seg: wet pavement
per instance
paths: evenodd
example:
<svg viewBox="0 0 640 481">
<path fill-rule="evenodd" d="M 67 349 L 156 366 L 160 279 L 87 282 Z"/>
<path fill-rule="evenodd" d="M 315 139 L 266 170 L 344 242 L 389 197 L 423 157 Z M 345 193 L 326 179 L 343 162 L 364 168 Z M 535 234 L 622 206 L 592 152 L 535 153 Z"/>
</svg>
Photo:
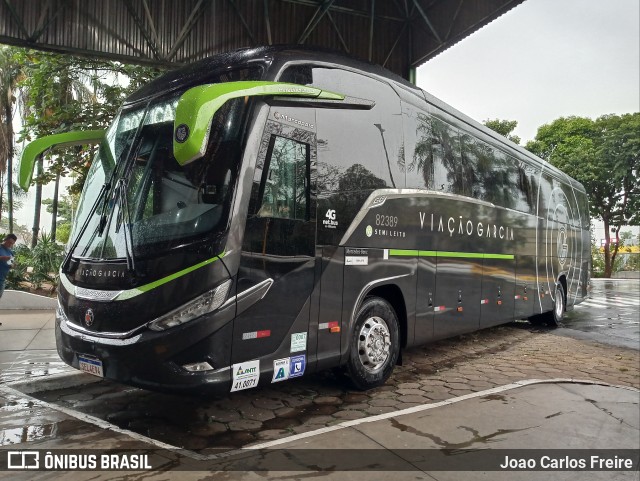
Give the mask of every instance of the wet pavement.
<svg viewBox="0 0 640 481">
<path fill-rule="evenodd" d="M 638 300 L 637 281 L 595 284 L 589 304 L 569 313 L 565 327 L 553 331 L 519 322 L 439 342 L 403 353 L 404 365 L 398 367 L 385 386 L 365 392 L 353 390 L 344 377 L 329 371 L 284 383 L 218 398 L 161 394 L 125 386 L 77 372 L 59 361 L 53 339 L 53 312 L 0 312 L 0 447 L 25 449 L 82 448 L 110 449 L 159 448 L 153 464 L 168 470 L 179 469 L 187 460 L 210 463 L 222 452 L 250 446 L 343 447 L 353 455 L 337 464 L 345 469 L 354 458 L 368 471 L 372 455 L 354 449 L 371 447 L 380 459 L 403 442 L 410 447 L 465 450 L 510 448 L 640 448 L 639 414 L 640 356 L 637 340 Z M 432 473 L 417 460 L 405 479 L 457 479 L 442 472 Z M 95 479 L 136 479 L 110 473 Z M 602 385 L 560 383 L 556 380 L 581 380 Z M 183 470 L 180 479 L 205 479 Z M 606 477 L 586 477 L 565 479 L 617 479 L 608 472 Z M 532 379 L 551 380 L 551 384 L 530 383 Z M 40 473 L 43 479 L 55 479 L 55 473 Z M 605 315 L 614 327 L 603 328 Z M 390 459 L 381 464 L 395 471 Z M 229 472 L 229 479 L 238 479 L 238 472 Z M 620 479 L 628 479 L 629 472 L 620 472 Z M 489 479 L 473 475 L 466 479 Z M 617 307 L 607 307 L 614 300 Z M 246 473 L 241 478 L 254 479 Z"/>
<path fill-rule="evenodd" d="M 640 349 L 640 279 L 592 279 L 589 298 L 568 313 L 563 323 L 563 327 L 586 334 L 582 338 L 635 349 Z"/>
<path fill-rule="evenodd" d="M 168 444 L 200 453 L 212 448 L 237 448 L 263 441 L 276 439 L 370 416 L 387 413 L 485 390 L 525 379 L 571 378 L 596 380 L 618 385 L 638 386 L 638 353 L 580 344 L 577 340 L 558 337 L 552 331 L 531 328 L 527 323 L 518 323 L 436 343 L 404 354 L 404 365 L 397 367 L 392 377 L 384 386 L 365 392 L 351 390 L 348 380 L 329 371 L 265 388 L 236 393 L 222 398 L 212 398 L 162 394 L 130 387 L 84 375 L 78 376 L 75 382 L 91 381 L 90 385 L 74 386 L 31 393 L 34 398 L 107 421 L 117 426 Z"/>
</svg>

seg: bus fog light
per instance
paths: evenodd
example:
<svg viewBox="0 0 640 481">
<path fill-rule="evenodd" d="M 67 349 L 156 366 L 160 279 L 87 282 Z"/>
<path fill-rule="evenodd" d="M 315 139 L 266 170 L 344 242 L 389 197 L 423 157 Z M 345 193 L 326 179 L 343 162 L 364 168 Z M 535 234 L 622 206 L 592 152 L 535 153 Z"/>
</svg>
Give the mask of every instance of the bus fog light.
<svg viewBox="0 0 640 481">
<path fill-rule="evenodd" d="M 205 362 L 201 362 L 186 364 L 182 366 L 184 369 L 190 372 L 194 372 L 209 371 L 215 369 L 208 362 L 204 361 Z"/>
<path fill-rule="evenodd" d="M 163 316 L 149 323 L 148 327 L 153 330 L 157 331 L 161 331 L 183 324 L 214 310 L 218 309 L 225 302 L 232 280 L 228 280 L 216 288 L 203 294 Z"/>
</svg>

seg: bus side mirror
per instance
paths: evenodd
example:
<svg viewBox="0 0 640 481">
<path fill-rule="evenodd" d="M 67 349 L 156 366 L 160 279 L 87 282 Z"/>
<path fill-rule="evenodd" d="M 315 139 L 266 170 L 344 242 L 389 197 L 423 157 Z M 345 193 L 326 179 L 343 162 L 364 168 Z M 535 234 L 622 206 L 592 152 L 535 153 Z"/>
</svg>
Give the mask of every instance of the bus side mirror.
<svg viewBox="0 0 640 481">
<path fill-rule="evenodd" d="M 105 135 L 105 130 L 90 130 L 86 131 L 76 131 L 50 135 L 39 138 L 29 143 L 23 151 L 19 162 L 18 183 L 23 190 L 27 191 L 31 182 L 35 163 L 37 158 L 44 152 L 52 148 L 79 145 L 93 145 L 101 142 Z"/>
<path fill-rule="evenodd" d="M 202 157 L 206 151 L 212 121 L 215 114 L 226 101 L 237 98 L 255 96 L 291 96 L 333 100 L 343 100 L 344 96 L 312 87 L 280 82 L 248 81 L 240 81 L 205 85 L 194 87 L 186 91 L 180 98 L 177 105 L 174 126 L 173 152 L 175 158 L 180 165 L 185 165 Z"/>
</svg>

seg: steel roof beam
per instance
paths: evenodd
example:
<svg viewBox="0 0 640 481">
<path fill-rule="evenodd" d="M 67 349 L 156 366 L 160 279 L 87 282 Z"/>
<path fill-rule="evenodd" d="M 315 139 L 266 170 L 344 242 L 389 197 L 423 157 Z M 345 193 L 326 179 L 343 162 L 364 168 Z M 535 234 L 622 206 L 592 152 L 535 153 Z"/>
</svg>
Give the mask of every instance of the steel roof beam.
<svg viewBox="0 0 640 481">
<path fill-rule="evenodd" d="M 168 60 L 163 58 L 159 50 L 158 46 L 151 37 L 140 17 L 138 15 L 133 5 L 130 0 L 125 0 L 125 5 L 130 15 L 133 19 L 153 53 L 154 57 L 159 60 Z"/>
<path fill-rule="evenodd" d="M 349 47 L 347 46 L 343 37 L 334 19 L 330 12 L 328 10 L 327 15 L 327 17 L 330 21 L 334 29 L 335 30 L 339 40 L 341 43 L 345 52 L 350 53 Z"/>
<path fill-rule="evenodd" d="M 53 0 L 48 0 L 47 4 L 42 10 L 41 14 L 36 31 L 30 36 L 29 41 L 35 43 L 40 37 L 48 27 L 53 20 L 67 7 L 69 2 L 62 2 L 62 7 L 53 12 L 51 10 Z"/>
<path fill-rule="evenodd" d="M 370 12 L 363 10 L 358 10 L 351 8 L 334 5 L 328 10 L 334 13 L 338 13 L 369 18 L 370 16 Z M 283 2 L 296 4 L 304 6 L 313 7 L 318 7 L 318 3 L 313 0 L 282 0 Z M 403 22 L 407 19 L 398 17 L 386 15 L 379 15 L 378 18 L 386 20 L 394 21 L 399 22 Z"/>
<path fill-rule="evenodd" d="M 199 0 L 198 2 L 192 11 L 187 21 L 183 27 L 174 45 L 171 49 L 167 56 L 167 60 L 171 60 L 175 55 L 186 39 L 192 31 L 192 29 L 198 17 L 202 12 L 202 6 L 205 0 Z"/>
<path fill-rule="evenodd" d="M 231 4 L 234 10 L 238 16 L 246 32 L 252 41 L 253 45 L 257 44 L 255 36 L 252 31 L 238 7 L 234 0 L 228 0 L 229 4 Z"/>
<path fill-rule="evenodd" d="M 413 0 L 413 3 L 422 17 L 429 29 L 439 43 L 442 44 L 443 42 L 441 38 L 435 29 L 433 25 L 424 11 L 417 0 Z"/>
<path fill-rule="evenodd" d="M 370 21 L 369 44 L 369 53 L 368 60 L 372 62 L 373 54 L 373 39 L 374 33 L 375 11 L 375 0 L 371 0 L 371 8 Z"/>
<path fill-rule="evenodd" d="M 388 53 L 382 65 L 384 67 L 386 67 L 386 65 L 404 33 L 407 28 L 410 24 L 409 22 L 405 22 L 400 32 L 391 48 Z"/>
<path fill-rule="evenodd" d="M 304 42 L 316 27 L 321 20 L 335 1 L 336 0 L 325 0 L 322 5 L 319 6 L 315 13 L 303 32 L 297 43 L 302 45 Z"/>
<path fill-rule="evenodd" d="M 266 28 L 268 45 L 273 45 L 272 38 L 270 20 L 269 14 L 268 3 L 269 0 L 263 0 L 265 19 Z"/>
<path fill-rule="evenodd" d="M 82 10 L 79 4 L 77 12 L 81 16 L 91 21 L 88 23 L 95 25 L 98 29 L 111 35 L 113 39 L 121 42 L 136 52 L 141 56 L 141 60 L 148 59 L 148 58 L 141 49 L 132 43 L 126 38 L 117 32 L 110 28 L 108 28 L 97 18 L 91 15 L 87 12 Z M 82 49 L 77 49 L 80 50 L 82 53 Z M 107 55 L 108 59 L 110 57 Z"/>
<path fill-rule="evenodd" d="M 459 0 L 459 2 L 456 10 L 449 24 L 449 28 L 445 37 L 445 41 L 449 39 L 454 25 L 456 21 L 461 10 L 461 8 L 465 0 Z"/>
<path fill-rule="evenodd" d="M 6 5 L 14 22 L 17 26 L 21 32 L 25 39 L 29 39 L 30 36 L 25 26 L 23 21 L 18 14 L 9 0 L 3 0 Z"/>
</svg>

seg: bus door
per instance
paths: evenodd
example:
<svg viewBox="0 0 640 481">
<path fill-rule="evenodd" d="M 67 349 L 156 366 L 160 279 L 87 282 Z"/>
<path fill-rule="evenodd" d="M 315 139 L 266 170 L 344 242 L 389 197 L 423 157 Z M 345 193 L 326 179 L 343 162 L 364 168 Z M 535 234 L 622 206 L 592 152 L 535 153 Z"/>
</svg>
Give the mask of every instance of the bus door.
<svg viewBox="0 0 640 481">
<path fill-rule="evenodd" d="M 232 363 L 243 362 L 272 354 L 274 361 L 296 356 L 297 367 L 304 369 L 307 356 L 313 353 L 307 351 L 310 314 L 310 296 L 313 290 L 315 273 L 315 196 L 312 180 L 315 176 L 316 136 L 314 131 L 315 115 L 313 109 L 272 107 L 265 128 L 257 158 L 237 283 L 238 313 L 234 324 Z M 254 291 L 260 292 L 249 302 L 243 302 L 244 292 L 250 297 Z M 261 366 L 261 372 L 267 370 L 267 366 Z M 302 364 L 299 356 L 304 356 Z"/>
</svg>

